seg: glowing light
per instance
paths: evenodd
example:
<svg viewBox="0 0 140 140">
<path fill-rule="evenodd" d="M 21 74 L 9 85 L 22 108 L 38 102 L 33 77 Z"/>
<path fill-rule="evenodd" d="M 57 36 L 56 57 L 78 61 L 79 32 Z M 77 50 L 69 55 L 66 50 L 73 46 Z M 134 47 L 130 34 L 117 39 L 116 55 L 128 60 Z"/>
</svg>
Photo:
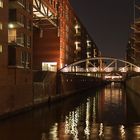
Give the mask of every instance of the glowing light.
<svg viewBox="0 0 140 140">
<path fill-rule="evenodd" d="M 74 140 L 78 140 L 78 132 L 77 128 L 79 119 L 79 108 L 77 108 L 76 111 L 74 111 L 70 112 L 68 116 L 65 117 L 65 133 L 68 134 L 72 134 Z"/>
<path fill-rule="evenodd" d="M 3 1 L 0 0 L 0 7 L 3 8 Z"/>
<path fill-rule="evenodd" d="M 123 125 L 121 125 L 120 129 L 121 137 L 124 138 L 125 136 L 125 130 Z"/>
<path fill-rule="evenodd" d="M 8 23 L 8 27 L 11 29 L 15 28 L 14 27 L 14 24 L 10 23 L 9 25 Z"/>
<path fill-rule="evenodd" d="M 42 62 L 42 70 L 45 71 L 57 71 L 57 62 Z"/>
<path fill-rule="evenodd" d="M 102 136 L 103 134 L 103 123 L 100 123 L 99 136 Z"/>
<path fill-rule="evenodd" d="M 2 53 L 2 45 L 0 45 L 0 53 Z"/>
<path fill-rule="evenodd" d="M 75 29 L 77 29 L 81 27 L 77 24 L 76 26 L 75 24 Z"/>
<path fill-rule="evenodd" d="M 58 123 L 55 123 L 52 127 L 50 131 L 50 135 L 52 139 L 56 139 L 57 140 L 58 136 Z M 45 140 L 45 139 L 44 138 L 44 140 Z"/>
<path fill-rule="evenodd" d="M 140 72 L 140 67 L 136 67 L 135 70 L 136 72 Z"/>
<path fill-rule="evenodd" d="M 86 127 L 84 131 L 87 138 L 88 139 L 89 139 L 90 131 L 90 124 L 89 126 L 90 122 L 89 124 L 90 111 L 90 101 L 88 97 L 87 101 L 86 114 Z"/>
</svg>

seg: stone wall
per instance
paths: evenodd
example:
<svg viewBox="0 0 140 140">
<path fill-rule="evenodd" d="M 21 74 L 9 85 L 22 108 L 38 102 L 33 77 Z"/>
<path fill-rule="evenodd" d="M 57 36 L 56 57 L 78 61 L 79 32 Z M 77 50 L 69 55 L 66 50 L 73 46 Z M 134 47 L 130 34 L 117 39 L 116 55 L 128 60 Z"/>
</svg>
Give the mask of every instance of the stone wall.
<svg viewBox="0 0 140 140">
<path fill-rule="evenodd" d="M 101 85 L 105 83 L 100 79 L 99 78 L 83 76 L 79 75 L 75 75 L 60 73 L 50 72 L 46 72 L 45 78 L 42 81 L 38 81 L 34 82 L 33 87 L 34 85 L 34 94 L 33 98 L 34 102 L 34 105 L 37 105 L 44 102 L 57 100 L 68 96 L 87 89 L 96 87 Z"/>
<path fill-rule="evenodd" d="M 136 93 L 140 94 L 140 76 L 135 76 L 137 77 L 132 77 L 126 80 L 126 87 L 130 88 L 130 89 Z"/>
</svg>

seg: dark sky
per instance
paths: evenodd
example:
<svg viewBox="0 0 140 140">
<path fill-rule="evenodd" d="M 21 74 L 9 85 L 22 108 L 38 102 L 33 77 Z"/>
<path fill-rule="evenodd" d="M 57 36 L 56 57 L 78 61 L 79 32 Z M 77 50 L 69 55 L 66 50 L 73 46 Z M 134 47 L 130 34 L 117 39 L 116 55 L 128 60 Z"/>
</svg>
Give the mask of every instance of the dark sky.
<svg viewBox="0 0 140 140">
<path fill-rule="evenodd" d="M 124 58 L 125 56 L 126 44 L 127 46 L 128 39 L 130 35 L 130 22 L 132 21 L 133 17 L 133 0 L 69 0 L 74 10 L 77 15 L 81 20 L 83 24 L 87 29 L 90 35 L 91 35 L 97 46 L 100 50 L 103 56 L 110 56 L 118 58 Z"/>
</svg>

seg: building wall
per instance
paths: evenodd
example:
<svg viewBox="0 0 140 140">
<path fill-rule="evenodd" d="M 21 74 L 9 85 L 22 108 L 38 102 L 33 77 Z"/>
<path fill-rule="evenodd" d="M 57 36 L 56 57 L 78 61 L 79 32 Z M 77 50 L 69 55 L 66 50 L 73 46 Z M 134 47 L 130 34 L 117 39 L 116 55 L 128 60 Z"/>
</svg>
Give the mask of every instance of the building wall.
<svg viewBox="0 0 140 140">
<path fill-rule="evenodd" d="M 18 0 L 9 0 L 9 13 L 8 32 L 8 56 L 7 54 L 8 60 L 8 71 L 14 71 L 13 76 L 12 76 L 8 74 L 8 77 L 10 77 L 14 79 L 14 84 L 21 85 L 30 85 L 32 88 L 32 27 L 33 21 L 32 23 L 33 13 L 32 14 L 33 1 L 31 0 L 26 1 Z M 29 93 L 32 94 L 32 93 L 33 92 Z"/>
<path fill-rule="evenodd" d="M 48 18 L 50 19 L 46 20 L 40 18 L 36 19 L 35 14 L 33 17 L 33 0 L 0 0 L 0 35 L 0 53 L 0 91 L 1 89 L 0 96 L 1 100 L 0 101 L 0 115 L 11 112 L 16 111 L 29 106 L 33 105 L 34 100 L 33 85 L 32 70 L 42 70 L 42 62 L 57 62 L 57 70 L 73 62 L 87 57 L 87 51 L 91 51 L 93 54 L 93 47 L 90 48 L 90 50 L 87 50 L 87 36 L 93 42 L 88 33 L 74 12 L 68 0 L 60 0 L 58 3 L 58 0 L 43 0 L 46 2 L 45 4 L 49 9 Z M 80 38 L 81 42 L 80 58 L 76 53 L 75 39 L 77 39 L 75 32 L 75 26 L 77 23 L 77 19 L 81 26 L 81 34 Z M 46 81 L 45 85 L 47 93 L 51 92 L 56 83 L 54 82 L 55 77 L 53 75 L 53 81 L 51 87 Z M 51 22 L 54 21 L 57 26 L 56 26 Z M 40 97 L 42 93 L 39 93 L 38 97 Z M 44 98 L 49 95 L 45 94 Z M 32 28 L 34 24 L 34 29 Z M 52 14 L 51 17 L 49 14 Z M 3 14 L 5 16 L 1 16 Z M 91 54 L 91 56 L 95 55 Z"/>
<path fill-rule="evenodd" d="M 0 91 L 1 89 L 0 96 L 1 100 L 0 101 L 1 106 L 0 107 L 0 115 L 1 115 L 22 109 L 23 108 L 31 106 L 33 102 L 32 99 L 33 95 L 32 82 L 32 8 L 32 0 L 25 1 L 27 2 L 25 3 L 20 3 L 24 1 L 16 0 L 3 0 L 3 8 L 0 8 L 0 15 L 4 15 L 5 16 L 0 16 L 0 21 L 2 20 L 3 24 L 3 28 L 0 32 L 0 36 L 3 36 L 0 38 L 0 42 L 2 42 L 2 51 L 0 54 L 0 73 L 1 71 L 0 80 Z M 23 34 L 23 36 L 20 35 Z"/>
<path fill-rule="evenodd" d="M 7 49 L 7 44 L 8 38 L 7 34 L 8 20 L 8 1 L 2 0 L 0 2 L 0 74 L 1 72 L 0 77 L 0 85 L 2 85 L 6 84 L 7 80 L 6 78 L 7 72 L 7 54 L 8 56 Z M 5 14 L 4 15 L 4 16 L 1 15 Z"/>
<path fill-rule="evenodd" d="M 68 0 L 62 0 L 60 1 L 59 10 L 59 23 L 60 39 L 60 68 L 64 67 L 64 66 L 69 64 L 73 62 L 74 60 L 74 49 L 75 51 L 74 42 L 74 36 L 75 32 L 74 28 L 75 24 L 75 20 L 74 22 L 75 16 L 73 10 L 72 10 Z"/>
<path fill-rule="evenodd" d="M 34 61 L 33 65 L 35 70 L 41 70 L 42 61 L 43 62 L 57 62 L 57 69 L 61 69 L 61 68 L 74 62 L 79 60 L 89 58 L 94 56 L 97 56 L 98 53 L 95 55 L 95 51 L 98 51 L 96 45 L 93 41 L 92 39 L 83 25 L 74 12 L 68 0 L 60 0 L 59 3 L 56 1 L 51 1 L 45 0 L 46 4 L 48 4 L 51 11 L 51 12 L 55 15 L 57 11 L 57 18 L 58 22 L 57 23 L 57 27 L 53 27 L 53 25 L 51 28 L 54 28 L 51 30 L 49 26 L 44 24 L 44 26 L 38 24 L 37 26 L 39 27 L 35 28 L 34 29 L 34 37 L 33 41 L 34 47 L 34 58 L 33 56 Z M 87 40 L 89 40 L 90 38 L 90 50 L 88 47 Z M 54 8 L 54 7 L 53 3 L 57 3 L 58 9 Z M 76 42 L 80 42 L 79 46 L 77 48 L 76 43 Z M 79 29 L 76 29 L 76 26 L 79 26 Z M 75 31 L 78 30 L 78 32 Z"/>
<path fill-rule="evenodd" d="M 134 11 L 134 20 L 131 26 L 131 35 L 127 45 L 126 53 L 126 57 L 127 61 L 128 61 L 136 65 L 140 66 L 140 9 L 138 8 L 140 5 L 140 3 L 138 1 L 134 1 L 134 6 L 135 4 Z"/>
<path fill-rule="evenodd" d="M 130 38 L 128 43 L 127 46 L 126 53 L 126 57 L 127 61 L 128 61 L 137 65 L 140 66 L 140 21 L 138 18 L 135 22 L 135 24 L 133 24 L 131 28 L 132 30 L 131 38 Z"/>
<path fill-rule="evenodd" d="M 34 28 L 34 33 L 33 40 L 34 44 L 33 49 L 33 69 L 36 70 L 42 70 L 42 62 L 57 62 L 58 65 L 59 63 L 60 50 L 59 45 L 59 37 L 57 35 L 57 29 L 49 29 L 43 30 L 43 35 L 41 38 L 40 33 L 40 29 L 38 28 Z"/>
</svg>

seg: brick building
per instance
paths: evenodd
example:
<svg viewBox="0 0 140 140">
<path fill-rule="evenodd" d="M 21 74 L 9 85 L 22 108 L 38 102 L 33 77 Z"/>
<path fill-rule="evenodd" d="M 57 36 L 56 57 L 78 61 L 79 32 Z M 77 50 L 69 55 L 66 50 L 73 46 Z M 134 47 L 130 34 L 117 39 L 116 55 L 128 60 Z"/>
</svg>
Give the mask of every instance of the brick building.
<svg viewBox="0 0 140 140">
<path fill-rule="evenodd" d="M 1 91 L 0 96 L 1 100 L 0 115 L 6 113 L 15 111 L 25 107 L 33 105 L 32 104 L 32 97 L 33 93 L 32 86 L 32 0 L 24 1 L 26 0 L 0 0 L 0 35 L 2 36 L 0 39 L 0 69 L 1 73 L 0 78 L 0 87 Z"/>
<path fill-rule="evenodd" d="M 34 60 L 33 64 L 33 68 L 36 70 L 43 70 L 47 69 L 52 70 L 57 70 L 67 65 L 72 63 L 72 62 L 91 57 L 99 55 L 98 54 L 98 50 L 95 43 L 93 41 L 87 31 L 78 18 L 74 12 L 68 0 L 60 0 L 59 2 L 55 1 L 56 7 L 58 7 L 54 9 L 54 4 L 50 5 L 50 12 L 55 16 L 53 17 L 57 16 L 57 27 L 53 26 L 48 26 L 49 24 L 42 26 L 41 25 L 34 27 L 34 33 L 33 56 L 33 60 Z M 50 2 L 46 0 L 46 5 Z"/>
<path fill-rule="evenodd" d="M 131 36 L 127 45 L 126 56 L 127 61 L 128 61 L 137 65 L 140 66 L 140 10 L 139 6 L 140 8 L 140 3 L 139 1 L 135 1 L 134 16 L 134 21 L 132 25 L 131 26 Z"/>
<path fill-rule="evenodd" d="M 0 0 L 0 65 L 0 73 L 1 71 L 0 80 L 0 99 L 0 115 L 6 113 L 12 112 L 32 105 L 34 100 L 33 85 L 33 72 L 40 70 L 56 71 L 65 66 L 79 60 L 92 57 L 95 57 L 99 55 L 99 52 L 97 47 L 85 28 L 76 15 L 73 10 L 68 0 L 15 0 Z"/>
<path fill-rule="evenodd" d="M 7 74 L 7 62 L 8 48 L 7 50 L 8 42 L 8 31 L 7 33 L 8 27 L 7 29 L 8 25 L 8 1 L 2 0 L 0 0 L 0 13 L 4 13 L 5 14 L 4 16 L 0 16 L 0 73 L 1 73 L 0 77 L 0 81 L 2 81 L 2 83 L 0 85 L 5 85 L 7 83 L 7 79 L 5 78 Z"/>
</svg>

